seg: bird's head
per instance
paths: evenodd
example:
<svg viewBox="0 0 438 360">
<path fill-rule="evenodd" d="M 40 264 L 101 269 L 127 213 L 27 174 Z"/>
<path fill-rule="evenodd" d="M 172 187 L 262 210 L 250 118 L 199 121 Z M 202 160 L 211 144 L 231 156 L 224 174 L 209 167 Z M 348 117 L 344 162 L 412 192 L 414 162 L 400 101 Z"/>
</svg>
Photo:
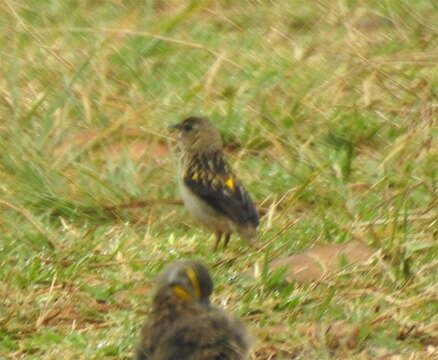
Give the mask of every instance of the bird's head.
<svg viewBox="0 0 438 360">
<path fill-rule="evenodd" d="M 159 291 L 166 291 L 179 300 L 185 302 L 198 302 L 207 305 L 209 304 L 209 297 L 213 290 L 213 282 L 206 267 L 200 262 L 192 260 L 184 260 L 180 261 L 177 261 L 166 266 L 157 278 Z"/>
<path fill-rule="evenodd" d="M 178 137 L 185 151 L 192 152 L 203 152 L 221 150 L 223 146 L 221 136 L 217 128 L 208 119 L 200 117 L 189 117 L 178 123 L 170 126 L 170 128 L 178 132 Z"/>
</svg>

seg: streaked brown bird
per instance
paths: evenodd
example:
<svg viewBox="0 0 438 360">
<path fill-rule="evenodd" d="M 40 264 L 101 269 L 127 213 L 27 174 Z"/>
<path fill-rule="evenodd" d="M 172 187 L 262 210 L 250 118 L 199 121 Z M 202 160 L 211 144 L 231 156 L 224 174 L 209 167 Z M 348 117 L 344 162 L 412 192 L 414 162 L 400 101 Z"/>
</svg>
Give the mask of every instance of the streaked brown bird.
<svg viewBox="0 0 438 360">
<path fill-rule="evenodd" d="M 185 261 L 178 261 L 166 266 L 158 277 L 156 292 L 153 299 L 152 310 L 142 329 L 140 342 L 136 350 L 135 360 L 243 360 L 248 358 L 249 344 L 245 330 L 239 321 L 230 318 L 220 310 L 211 305 L 209 299 L 213 289 L 213 282 L 206 267 L 201 262 L 187 260 Z"/>
<path fill-rule="evenodd" d="M 222 238 L 224 238 L 224 250 L 227 246 L 231 235 L 235 231 L 251 245 L 255 247 L 256 231 L 259 224 L 259 215 L 248 193 L 238 180 L 231 170 L 224 157 L 222 139 L 218 130 L 208 119 L 199 117 L 190 117 L 170 127 L 177 130 L 182 149 L 178 181 L 182 198 L 186 208 L 196 220 L 215 233 L 216 239 L 213 250 L 217 250 Z"/>
</svg>

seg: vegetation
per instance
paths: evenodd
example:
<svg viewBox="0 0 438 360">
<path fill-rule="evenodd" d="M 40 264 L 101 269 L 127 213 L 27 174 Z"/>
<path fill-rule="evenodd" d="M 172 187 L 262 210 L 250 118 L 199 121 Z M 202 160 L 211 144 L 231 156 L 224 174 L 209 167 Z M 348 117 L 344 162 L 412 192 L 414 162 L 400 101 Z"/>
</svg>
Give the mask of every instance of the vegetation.
<svg viewBox="0 0 438 360">
<path fill-rule="evenodd" d="M 243 319 L 255 337 L 253 359 L 434 359 L 438 353 L 437 131 L 438 87 L 438 3 L 434 0 L 352 0 L 142 1 L 7 1 L 0 4 L 0 148 L 0 359 L 130 359 L 149 305 L 153 279 L 165 263 L 178 258 L 197 257 L 210 267 L 216 283 L 214 302 Z M 191 114 L 209 115 L 222 131 L 231 164 L 264 212 L 260 228 L 264 251 L 253 251 L 235 237 L 226 251 L 212 253 L 213 237 L 195 225 L 177 200 L 175 181 L 176 156 L 165 126 Z M 286 283 L 280 273 L 267 274 L 268 261 L 322 244 L 344 243 L 352 239 L 361 240 L 378 252 L 370 261 L 312 283 Z"/>
</svg>

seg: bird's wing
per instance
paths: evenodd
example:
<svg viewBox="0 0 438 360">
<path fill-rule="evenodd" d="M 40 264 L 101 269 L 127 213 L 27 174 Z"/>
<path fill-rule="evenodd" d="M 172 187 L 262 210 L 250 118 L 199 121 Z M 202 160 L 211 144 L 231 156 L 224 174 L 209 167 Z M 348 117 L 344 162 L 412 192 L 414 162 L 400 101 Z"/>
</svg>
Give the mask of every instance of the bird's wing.
<svg viewBox="0 0 438 360">
<path fill-rule="evenodd" d="M 248 347 L 240 328 L 234 328 L 228 320 L 222 315 L 218 316 L 214 315 L 198 316 L 192 319 L 188 319 L 181 324 L 177 324 L 175 328 L 163 337 L 153 359 L 162 360 L 240 360 L 244 358 Z"/>
<path fill-rule="evenodd" d="M 221 153 L 215 152 L 208 155 L 192 158 L 184 175 L 184 184 L 196 195 L 197 195 L 209 205 L 220 213 L 230 218 L 235 222 L 239 224 L 250 224 L 256 227 L 259 223 L 259 219 L 257 211 L 245 189 L 239 183 L 235 176 L 232 174 Z"/>
</svg>

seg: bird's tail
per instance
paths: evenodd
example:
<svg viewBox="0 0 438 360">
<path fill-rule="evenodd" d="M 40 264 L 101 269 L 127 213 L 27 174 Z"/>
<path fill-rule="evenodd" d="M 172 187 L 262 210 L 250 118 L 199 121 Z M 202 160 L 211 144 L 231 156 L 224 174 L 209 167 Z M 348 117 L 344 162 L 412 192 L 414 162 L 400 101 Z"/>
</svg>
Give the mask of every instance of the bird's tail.
<svg viewBox="0 0 438 360">
<path fill-rule="evenodd" d="M 242 226 L 239 230 L 239 234 L 248 244 L 250 246 L 253 248 L 257 249 L 261 246 L 261 242 L 257 236 L 257 230 L 255 227 L 251 226 Z"/>
</svg>

